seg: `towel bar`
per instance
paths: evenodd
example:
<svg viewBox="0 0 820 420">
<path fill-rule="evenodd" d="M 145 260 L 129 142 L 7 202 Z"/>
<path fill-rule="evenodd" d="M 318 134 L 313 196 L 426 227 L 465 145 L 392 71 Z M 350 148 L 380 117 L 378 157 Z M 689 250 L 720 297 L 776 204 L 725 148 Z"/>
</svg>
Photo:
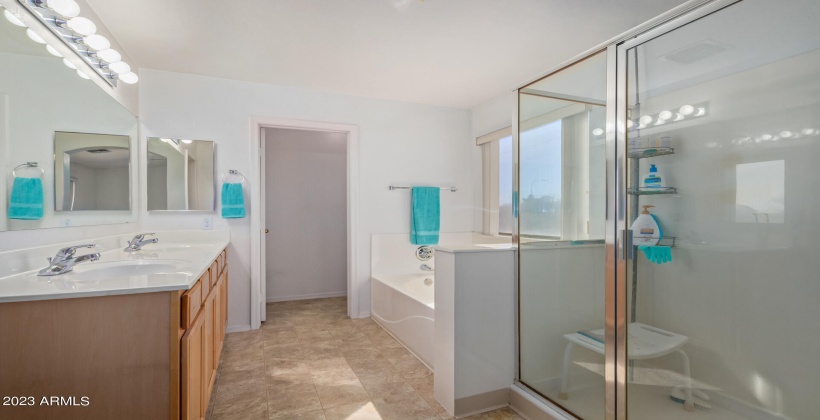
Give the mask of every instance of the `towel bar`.
<svg viewBox="0 0 820 420">
<path fill-rule="evenodd" d="M 12 173 L 13 177 L 17 178 L 16 171 L 16 170 L 22 167 L 31 168 L 36 168 L 40 170 L 41 172 L 41 176 L 45 174 L 45 173 L 44 169 L 39 167 L 37 162 L 27 162 L 25 163 L 17 166 L 13 169 Z"/>
<path fill-rule="evenodd" d="M 412 187 L 410 186 L 391 186 L 393 185 L 389 186 L 389 190 L 406 189 L 412 189 Z M 440 189 L 444 190 L 448 190 L 451 192 L 456 192 L 458 188 L 454 187 L 440 187 Z"/>
</svg>

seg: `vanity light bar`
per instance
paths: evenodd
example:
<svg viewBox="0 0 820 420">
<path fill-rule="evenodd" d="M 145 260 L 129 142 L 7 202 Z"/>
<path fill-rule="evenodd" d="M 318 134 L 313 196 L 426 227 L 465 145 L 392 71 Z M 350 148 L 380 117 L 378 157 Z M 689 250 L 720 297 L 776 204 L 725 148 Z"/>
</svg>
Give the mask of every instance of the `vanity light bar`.
<svg viewBox="0 0 820 420">
<path fill-rule="evenodd" d="M 121 54 L 115 50 L 111 49 L 110 41 L 102 35 L 96 34 L 97 25 L 88 18 L 80 16 L 80 8 L 75 0 L 18 0 L 28 11 L 45 25 L 67 45 L 73 49 L 81 59 L 91 66 L 95 72 L 113 87 L 117 87 L 118 80 L 128 84 L 138 83 L 139 77 L 131 70 L 131 66 L 121 60 Z M 6 10 L 4 13 L 7 19 L 18 26 L 26 26 L 12 11 Z M 53 47 L 47 46 L 51 55 L 60 56 Z M 88 74 L 77 69 L 78 76 L 88 79 Z"/>
<path fill-rule="evenodd" d="M 678 108 L 663 110 L 657 113 L 643 115 L 634 120 L 631 119 L 627 121 L 628 129 L 642 129 L 674 123 L 701 117 L 708 115 L 708 102 L 702 102 L 700 103 L 683 105 Z"/>
</svg>

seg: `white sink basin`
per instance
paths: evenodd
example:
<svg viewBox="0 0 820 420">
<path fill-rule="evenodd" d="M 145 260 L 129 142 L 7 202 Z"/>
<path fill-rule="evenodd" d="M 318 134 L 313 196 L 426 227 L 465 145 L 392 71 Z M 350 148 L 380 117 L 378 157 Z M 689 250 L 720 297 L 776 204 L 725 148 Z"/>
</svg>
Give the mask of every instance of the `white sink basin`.
<svg viewBox="0 0 820 420">
<path fill-rule="evenodd" d="M 208 250 L 214 247 L 212 244 L 198 244 L 194 245 L 186 244 L 150 244 L 144 245 L 140 251 L 135 251 L 137 254 L 142 253 L 171 252 L 196 252 Z"/>
<path fill-rule="evenodd" d="M 163 274 L 176 274 L 181 272 L 185 266 L 190 264 L 185 261 L 179 260 L 137 260 L 135 261 L 121 261 L 79 264 L 75 266 L 73 271 L 65 274 L 66 280 L 85 281 L 95 281 L 116 278 Z"/>
</svg>

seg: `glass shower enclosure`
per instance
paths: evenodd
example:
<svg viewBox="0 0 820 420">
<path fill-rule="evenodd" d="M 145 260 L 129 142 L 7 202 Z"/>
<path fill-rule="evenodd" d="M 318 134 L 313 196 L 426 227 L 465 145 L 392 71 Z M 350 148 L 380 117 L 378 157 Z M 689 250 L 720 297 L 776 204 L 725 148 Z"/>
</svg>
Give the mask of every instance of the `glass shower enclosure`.
<svg viewBox="0 0 820 420">
<path fill-rule="evenodd" d="M 519 245 L 519 363 L 518 382 L 568 414 L 583 419 L 818 419 L 815 397 L 820 395 L 820 241 L 812 241 L 820 232 L 820 29 L 820 2 L 796 0 L 709 1 L 654 28 L 627 38 L 519 89 L 518 125 L 514 137 L 517 153 L 517 241 Z M 643 211 L 658 224 L 656 229 L 635 223 Z"/>
</svg>

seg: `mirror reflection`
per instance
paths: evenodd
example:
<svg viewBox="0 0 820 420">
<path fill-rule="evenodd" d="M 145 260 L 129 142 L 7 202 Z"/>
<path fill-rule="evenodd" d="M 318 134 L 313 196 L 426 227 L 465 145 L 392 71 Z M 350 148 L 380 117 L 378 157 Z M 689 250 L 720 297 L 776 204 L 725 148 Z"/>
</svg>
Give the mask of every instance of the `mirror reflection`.
<svg viewBox="0 0 820 420">
<path fill-rule="evenodd" d="M 147 184 L 147 206 L 149 211 L 215 211 L 214 141 L 210 141 L 148 137 Z"/>
<path fill-rule="evenodd" d="M 128 136 L 81 133 L 55 132 L 54 161 L 55 211 L 130 210 L 130 148 Z"/>
<path fill-rule="evenodd" d="M 137 165 L 136 154 L 128 151 L 132 139 L 138 138 L 138 125 L 136 117 L 91 80 L 80 78 L 76 71 L 65 66 L 62 59 L 49 53 L 44 46 L 29 39 L 24 28 L 12 25 L 6 18 L 0 18 L 0 175 L 0 231 L 127 223 L 137 222 L 136 209 L 132 208 L 130 194 L 137 191 L 137 177 L 128 173 Z M 87 145 L 86 149 L 105 148 L 110 152 L 90 153 L 81 146 L 61 145 L 61 139 L 73 133 L 106 133 L 105 142 Z M 97 134 L 82 134 L 90 139 Z M 118 162 L 115 170 L 112 160 Z"/>
</svg>

